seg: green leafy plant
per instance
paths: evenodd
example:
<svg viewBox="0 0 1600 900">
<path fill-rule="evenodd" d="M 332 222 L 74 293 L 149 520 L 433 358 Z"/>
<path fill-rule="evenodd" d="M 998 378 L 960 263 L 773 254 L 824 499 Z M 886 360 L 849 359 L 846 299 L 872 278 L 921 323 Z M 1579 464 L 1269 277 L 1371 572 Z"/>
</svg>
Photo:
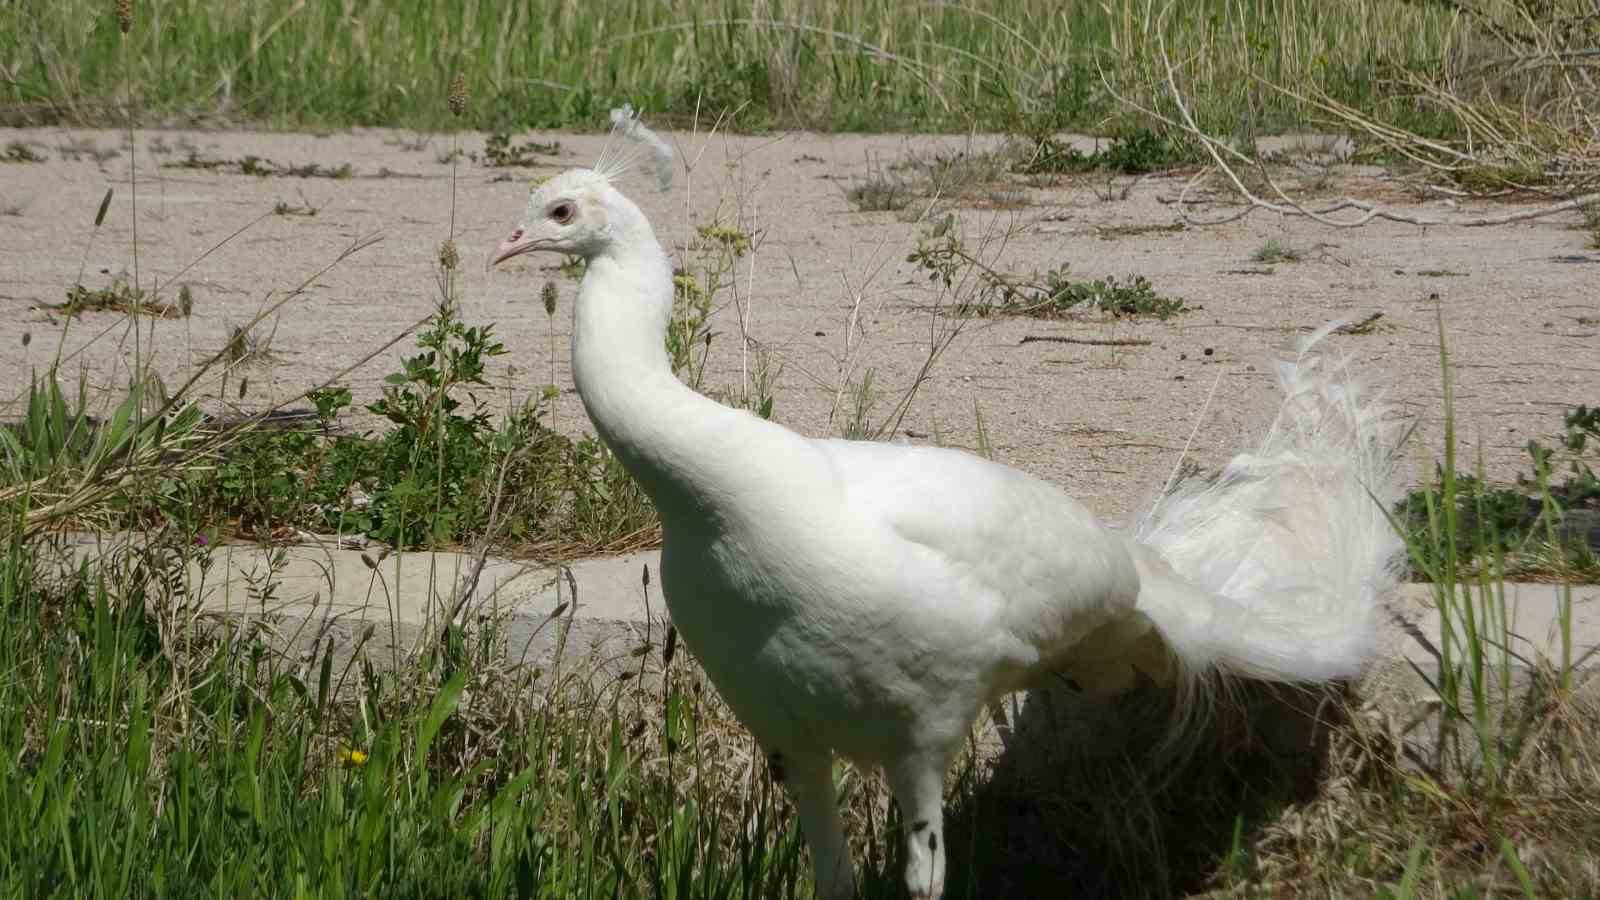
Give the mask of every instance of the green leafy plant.
<svg viewBox="0 0 1600 900">
<path fill-rule="evenodd" d="M 531 141 L 520 144 L 514 143 L 510 135 L 502 131 L 497 131 L 490 134 L 486 139 L 482 158 L 486 165 L 493 167 L 531 166 L 537 164 L 539 156 L 554 156 L 559 154 L 561 149 L 559 142 L 547 142 Z"/>
<path fill-rule="evenodd" d="M 221 158 L 202 156 L 197 149 L 190 149 L 183 159 L 161 164 L 161 168 L 193 169 L 208 171 L 236 170 L 239 174 L 261 178 L 276 177 L 313 178 L 344 180 L 354 177 L 355 170 L 352 164 L 326 165 L 314 162 L 297 165 L 278 163 L 270 159 L 250 153 L 236 159 Z M 291 211 L 286 208 L 284 215 Z"/>
<path fill-rule="evenodd" d="M 1522 573 L 1556 572 L 1600 574 L 1600 555 L 1593 543 L 1600 530 L 1600 480 L 1593 471 L 1594 447 L 1600 445 L 1600 409 L 1580 405 L 1564 414 L 1562 435 L 1554 448 L 1532 439 L 1526 445 L 1530 469 L 1518 475 L 1515 485 L 1492 487 L 1478 475 L 1456 472 L 1451 478 L 1452 514 L 1461 527 L 1453 531 L 1454 543 L 1447 546 L 1429 517 L 1436 516 L 1446 479 L 1443 467 L 1437 468 L 1433 482 L 1410 492 L 1395 508 L 1396 518 L 1428 565 L 1438 565 L 1447 555 L 1464 569 L 1491 564 Z"/>
<path fill-rule="evenodd" d="M 1270 264 L 1302 261 L 1306 253 L 1300 248 L 1282 241 L 1276 238 L 1270 238 L 1251 254 L 1252 261 L 1264 264 Z"/>
<path fill-rule="evenodd" d="M 417 338 L 419 353 L 403 358 L 400 369 L 387 377 L 383 395 L 366 409 L 387 419 L 388 427 L 377 434 L 338 433 L 338 418 L 353 403 L 350 389 L 334 385 L 308 393 L 315 422 L 291 419 L 284 425 L 250 427 L 231 439 L 216 466 L 193 475 L 185 488 L 203 518 L 228 522 L 239 534 L 263 539 L 282 527 L 362 534 L 399 547 L 449 546 L 486 536 L 492 508 L 497 515 L 491 540 L 504 548 L 524 542 L 587 549 L 623 546 L 648 537 L 655 524 L 653 509 L 607 448 L 595 438 L 569 439 L 544 423 L 551 395 L 542 391 L 499 418 L 492 415 L 477 393 L 487 387 L 486 364 L 505 352 L 490 326 L 466 326 L 451 304 L 440 308 Z"/>
<path fill-rule="evenodd" d="M 368 513 L 370 534 L 400 546 L 421 542 L 446 543 L 484 524 L 481 499 L 488 462 L 488 435 L 493 431 L 487 411 L 470 390 L 486 386 L 485 362 L 507 351 L 492 335 L 492 326 L 467 326 L 461 322 L 453 304 L 443 304 L 416 341 L 421 353 L 403 359 L 401 370 L 388 376 L 382 397 L 367 408 L 396 426 L 383 437 L 381 470 L 393 476 L 376 485 Z M 456 394 L 459 389 L 467 390 L 470 410 Z"/>
<path fill-rule="evenodd" d="M 716 299 L 732 285 L 735 264 L 752 249 L 755 237 L 746 231 L 714 221 L 697 226 L 692 266 L 674 270 L 674 306 L 665 341 L 674 372 L 698 390 L 701 386 L 707 357 L 714 334 L 710 322 Z"/>
<path fill-rule="evenodd" d="M 1091 153 L 1085 153 L 1046 132 L 1032 134 L 1025 139 L 1025 149 L 1018 153 L 1018 161 L 1013 164 L 1012 171 L 1023 175 L 1063 175 L 1103 170 L 1124 175 L 1142 175 L 1182 162 L 1185 154 L 1164 134 L 1147 128 L 1137 128 L 1118 135 L 1106 146 Z"/>
<path fill-rule="evenodd" d="M 901 210 L 908 206 L 916 194 L 912 184 L 896 176 L 879 173 L 849 188 L 846 193 L 847 199 L 860 211 L 864 212 Z"/>
<path fill-rule="evenodd" d="M 1097 279 L 1075 279 L 1069 276 L 1069 265 L 1063 264 L 1033 279 L 1025 281 L 990 273 L 986 275 L 987 283 L 959 312 L 975 316 L 1012 315 L 1040 318 L 1057 318 L 1086 312 L 1108 314 L 1114 317 L 1146 317 L 1164 320 L 1191 310 L 1183 300 L 1158 293 L 1144 275 L 1134 275 L 1122 280 L 1112 275 Z"/>
<path fill-rule="evenodd" d="M 1178 146 L 1164 133 L 1147 128 L 1137 128 L 1116 136 L 1106 148 L 1098 154 L 1100 166 L 1120 174 L 1129 175 L 1146 174 L 1181 162 L 1184 158 Z"/>
</svg>

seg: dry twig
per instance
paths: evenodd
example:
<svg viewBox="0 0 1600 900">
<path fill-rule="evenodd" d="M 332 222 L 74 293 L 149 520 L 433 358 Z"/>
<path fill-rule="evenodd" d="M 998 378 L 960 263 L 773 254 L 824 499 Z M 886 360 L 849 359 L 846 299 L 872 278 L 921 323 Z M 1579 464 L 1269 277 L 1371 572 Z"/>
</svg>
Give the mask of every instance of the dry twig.
<svg viewBox="0 0 1600 900">
<path fill-rule="evenodd" d="M 1118 101 L 1195 139 L 1204 149 L 1211 162 L 1190 178 L 1174 204 L 1187 223 L 1202 227 L 1238 221 L 1261 209 L 1286 217 L 1302 217 L 1333 228 L 1357 228 L 1379 220 L 1429 227 L 1490 227 L 1529 221 L 1600 204 L 1600 190 L 1552 204 L 1495 216 L 1439 217 L 1404 211 L 1348 196 L 1314 208 L 1290 196 L 1274 179 L 1264 163 L 1207 134 L 1196 121 L 1177 84 L 1175 69 L 1165 44 L 1161 26 L 1154 30 L 1169 97 L 1179 114 L 1176 119 L 1118 93 L 1108 78 L 1101 77 L 1106 89 Z M 1309 101 L 1327 111 L 1355 123 L 1384 142 L 1439 170 L 1449 170 L 1453 165 L 1428 158 L 1435 154 L 1455 160 L 1455 165 L 1476 162 L 1477 156 L 1365 117 L 1324 97 Z M 1241 209 L 1220 217 L 1202 218 L 1189 213 L 1191 191 L 1220 172 L 1244 203 Z M 1252 166 L 1272 195 L 1266 198 L 1253 191 L 1239 174 L 1239 167 Z M 1481 124 L 1488 126 L 1488 120 L 1479 116 Z M 1275 85 L 1275 89 L 1299 96 Z M 1351 211 L 1354 215 L 1338 216 Z"/>
</svg>

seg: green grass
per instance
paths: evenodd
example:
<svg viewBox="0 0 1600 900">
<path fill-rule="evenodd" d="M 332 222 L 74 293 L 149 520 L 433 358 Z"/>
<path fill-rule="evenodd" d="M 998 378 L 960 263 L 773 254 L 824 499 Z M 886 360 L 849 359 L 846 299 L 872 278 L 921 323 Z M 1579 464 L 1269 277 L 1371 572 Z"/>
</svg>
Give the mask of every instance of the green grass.
<svg viewBox="0 0 1600 900">
<path fill-rule="evenodd" d="M 139 109 L 150 116 L 220 109 L 237 120 L 288 128 L 372 125 L 439 127 L 449 120 L 444 99 L 453 73 L 463 71 L 475 101 L 463 123 L 486 131 L 528 126 L 594 128 L 612 105 L 629 100 L 660 122 L 738 109 L 741 128 L 795 125 L 843 130 L 1075 127 L 1098 130 L 1125 115 L 1102 85 L 1101 70 L 1119 90 L 1145 100 L 1159 95 L 1155 38 L 1160 5 L 1149 0 L 1002 0 L 977 6 L 910 3 L 905 0 L 829 0 L 813 4 L 697 0 L 688 4 L 561 0 L 521 5 L 460 0 L 400 7 L 363 0 L 350 4 L 202 3 L 191 0 L 139 3 L 128 52 L 136 69 L 128 73 L 111 3 L 71 0 L 28 5 L 0 20 L 0 44 L 18 48 L 15 73 L 0 88 L 0 103 L 13 121 L 118 122 L 126 86 L 134 85 Z M 1228 134 L 1304 124 L 1295 103 L 1251 80 L 1322 89 L 1343 102 L 1421 122 L 1433 114 L 1383 85 L 1385 72 L 1436 71 L 1459 24 L 1445 4 L 1368 0 L 1336 4 L 1258 0 L 1202 0 L 1173 4 L 1163 31 L 1203 124 Z"/>
<path fill-rule="evenodd" d="M 191 543 L 157 541 L 144 557 L 60 566 L 46 560 L 47 543 L 10 545 L 0 569 L 0 824 L 0 895 L 9 897 L 344 896 L 703 897 L 795 897 L 800 868 L 795 829 L 778 813 L 774 788 L 764 781 L 740 783 L 732 755 L 742 742 L 685 675 L 647 693 L 620 682 L 595 687 L 531 670 L 514 671 L 492 659 L 494 633 L 449 632 L 442 643 L 395 674 L 335 661 L 331 651 L 300 662 L 274 655 L 267 642 L 248 633 L 210 631 L 184 611 L 167 577 L 183 582 L 182 563 L 205 554 Z"/>
<path fill-rule="evenodd" d="M 807 866 L 791 810 L 762 767 L 749 768 L 754 749 L 674 637 L 644 637 L 618 669 L 576 651 L 559 665 L 518 665 L 496 618 L 447 627 L 387 671 L 359 646 L 349 660 L 320 642 L 292 653 L 269 630 L 222 627 L 189 601 L 204 590 L 217 549 L 192 517 L 136 530 L 132 552 L 77 556 L 50 533 L 23 533 L 26 504 L 11 507 L 0 597 L 0 896 L 432 896 L 808 898 Z M 1423 497 L 1427 522 L 1411 542 L 1415 562 L 1432 576 L 1447 625 L 1436 668 L 1422 670 L 1437 699 L 1422 728 L 1444 736 L 1431 746 L 1337 694 L 1316 715 L 1332 720 L 1326 792 L 1317 778 L 1222 726 L 1210 747 L 1153 782 L 1135 755 L 1114 761 L 1056 761 L 1048 783 L 967 756 L 957 768 L 949 799 L 953 898 L 1039 893 L 1069 878 L 1092 894 L 1143 897 L 1291 892 L 1290 896 L 1581 896 L 1600 885 L 1586 861 L 1600 844 L 1599 714 L 1580 697 L 1584 661 L 1570 640 L 1571 599 L 1560 614 L 1566 640 L 1519 685 L 1518 641 L 1506 631 L 1505 556 L 1458 513 L 1472 485 L 1449 476 Z M 161 452 L 128 451 L 127 414 L 99 427 L 43 403 L 22 427 L 64 442 L 34 441 L 34 474 L 95 459 L 159 460 Z M 869 900 L 900 897 L 888 849 L 896 844 L 880 781 L 847 776 L 841 786 Z M 198 440 L 197 415 L 187 414 L 143 441 L 172 451 Z M 1453 418 L 1448 416 L 1444 473 L 1456 470 Z M 1465 543 L 1491 562 L 1471 569 L 1456 548 Z M 142 470 L 152 482 L 169 476 L 172 463 Z M 122 485 L 128 497 L 148 496 L 156 485 Z M 1118 705 L 1119 723 L 1139 706 Z"/>
</svg>

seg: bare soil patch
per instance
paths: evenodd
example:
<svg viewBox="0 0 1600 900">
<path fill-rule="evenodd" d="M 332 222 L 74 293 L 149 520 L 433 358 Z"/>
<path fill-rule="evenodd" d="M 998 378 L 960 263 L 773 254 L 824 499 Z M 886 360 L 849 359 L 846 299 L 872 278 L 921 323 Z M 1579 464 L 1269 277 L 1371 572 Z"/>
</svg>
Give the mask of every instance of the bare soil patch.
<svg viewBox="0 0 1600 900">
<path fill-rule="evenodd" d="M 1268 361 L 1303 332 L 1336 317 L 1370 325 L 1332 339 L 1361 358 L 1423 424 L 1413 449 L 1420 478 L 1436 458 L 1442 414 L 1436 312 L 1441 307 L 1457 370 L 1456 417 L 1469 454 L 1480 449 L 1491 480 L 1508 480 L 1525 467 L 1524 443 L 1557 432 L 1564 409 L 1600 398 L 1600 252 L 1586 248 L 1578 214 L 1490 229 L 1426 229 L 1383 222 L 1347 232 L 1259 215 L 1217 228 L 1170 230 L 1180 176 L 1127 179 L 1111 192 L 1105 176 L 1073 176 L 1051 186 L 1010 185 L 1004 205 L 979 197 L 956 206 L 970 245 L 986 231 L 1014 230 L 993 267 L 1024 276 L 1070 263 L 1074 277 L 1145 276 L 1159 293 L 1182 298 L 1193 310 L 1169 320 L 993 318 L 973 321 L 939 362 L 904 424 L 907 440 L 975 444 L 975 402 L 997 458 L 1059 483 L 1106 517 L 1125 517 L 1167 478 L 1190 435 L 1195 462 L 1214 467 L 1264 425 L 1276 400 Z M 451 218 L 449 142 L 378 130 L 330 135 L 147 132 L 137 135 L 139 285 L 159 282 L 169 303 L 186 284 L 194 302 L 190 317 L 143 319 L 164 378 L 179 382 L 257 312 L 270 292 L 289 290 L 360 235 L 381 229 L 386 240 L 323 276 L 274 323 L 271 357 L 251 365 L 247 394 L 201 392 L 216 412 L 247 411 L 292 398 L 427 315 L 436 301 L 433 270 Z M 1000 139 L 796 134 L 741 137 L 671 135 L 695 170 L 662 195 L 641 179 L 629 187 L 669 247 L 684 255 L 697 226 L 716 220 L 757 234 L 756 250 L 738 263 L 739 290 L 752 301 L 749 332 L 782 365 L 773 417 L 810 435 L 838 433 L 829 418 L 840 382 L 873 367 L 884 415 L 924 361 L 934 292 L 906 256 L 926 226 L 903 211 L 858 212 L 847 189 L 906 154 L 981 152 Z M 83 285 L 95 291 L 134 271 L 127 137 L 114 131 L 7 130 L 0 141 L 38 147 L 46 162 L 0 163 L 0 316 L 0 417 L 12 417 L 31 372 L 49 364 L 68 319 L 59 310 L 84 263 Z M 568 432 L 589 429 L 568 373 L 567 338 L 576 283 L 537 255 L 487 274 L 478 263 L 519 219 L 529 179 L 594 160 L 603 137 L 537 134 L 515 140 L 560 141 L 560 155 L 528 168 L 460 161 L 455 219 L 466 321 L 493 324 L 512 353 L 496 361 L 492 379 L 517 399 L 558 381 L 557 426 Z M 93 310 L 72 321 L 68 352 L 111 330 L 66 367 L 71 382 L 80 363 L 93 391 L 118 387 L 134 347 L 123 313 Z M 705 385 L 736 390 L 742 379 L 738 316 L 731 304 L 719 309 Z M 1399 191 L 1375 168 L 1339 167 L 1330 182 L 1341 192 L 1421 209 L 1439 203 Z M 347 378 L 358 405 L 377 399 L 384 377 L 413 349 L 406 340 Z M 163 167 L 186 160 L 190 147 L 209 160 L 271 159 L 271 173 L 231 166 Z M 548 279 L 560 287 L 554 361 L 538 291 Z M 859 297 L 860 351 L 841 374 L 848 322 Z M 178 273 L 226 236 L 281 203 L 283 207 L 178 277 Z M 1269 240 L 1304 251 L 1293 261 L 1260 262 L 1252 257 Z M 103 228 L 84 256 L 96 210 L 107 187 L 117 191 Z M 89 142 L 121 155 L 54 152 Z M 482 155 L 483 137 L 463 134 L 461 148 Z"/>
</svg>

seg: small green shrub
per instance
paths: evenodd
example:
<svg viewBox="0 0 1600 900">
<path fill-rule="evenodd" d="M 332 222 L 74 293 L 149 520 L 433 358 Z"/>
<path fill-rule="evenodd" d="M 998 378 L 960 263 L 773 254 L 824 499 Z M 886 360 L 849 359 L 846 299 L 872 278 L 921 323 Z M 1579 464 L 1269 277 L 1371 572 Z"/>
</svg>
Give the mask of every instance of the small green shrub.
<svg viewBox="0 0 1600 900">
<path fill-rule="evenodd" d="M 347 180 L 356 174 L 352 164 L 325 165 L 315 162 L 298 165 L 277 163 L 269 159 L 253 154 L 247 154 L 237 159 L 216 158 L 201 156 L 198 150 L 191 148 L 182 160 L 162 163 L 160 168 L 172 168 L 211 171 L 236 170 L 239 174 L 261 178 L 274 177 L 321 178 L 336 180 Z"/>
<path fill-rule="evenodd" d="M 1038 318 L 1059 318 L 1086 312 L 1096 312 L 1118 317 L 1148 317 L 1165 320 L 1190 310 L 1183 300 L 1159 294 L 1144 275 L 1135 275 L 1120 280 L 1114 276 L 1096 279 L 1075 279 L 1070 277 L 1068 264 L 1046 272 L 1038 281 L 1026 282 L 995 278 L 961 311 L 974 316 L 1017 315 Z"/>
<path fill-rule="evenodd" d="M 674 270 L 674 309 L 665 340 L 673 371 L 692 387 L 701 388 L 706 359 L 714 334 L 710 326 L 710 319 L 718 297 L 733 286 L 734 267 L 754 246 L 755 236 L 739 228 L 714 221 L 697 226 L 693 264 Z"/>
<path fill-rule="evenodd" d="M 1025 175 L 1053 175 L 1072 174 L 1103 170 L 1126 175 L 1139 175 L 1166 168 L 1183 161 L 1184 157 L 1179 147 L 1162 133 L 1141 127 L 1118 135 L 1106 147 L 1087 154 L 1047 133 L 1033 134 L 1026 139 L 1027 148 L 1019 154 L 1019 161 L 1012 166 L 1012 172 Z"/>
<path fill-rule="evenodd" d="M 1013 172 L 1024 175 L 1050 175 L 1071 174 L 1092 171 L 1098 167 L 1098 159 L 1094 155 L 1085 154 L 1074 146 L 1064 143 L 1050 134 L 1032 136 L 1028 140 L 1028 148 L 1013 166 Z"/>
<path fill-rule="evenodd" d="M 1268 240 L 1254 251 L 1251 256 L 1252 261 L 1264 264 L 1270 264 L 1301 261 L 1304 257 L 1304 252 L 1299 248 L 1274 238 Z"/>
<path fill-rule="evenodd" d="M 1582 227 L 1588 234 L 1587 246 L 1591 249 L 1600 249 L 1600 202 L 1594 202 L 1581 207 L 1580 211 L 1584 219 Z"/>
<path fill-rule="evenodd" d="M 18 140 L 14 140 L 7 143 L 0 155 L 0 162 L 19 163 L 31 163 L 44 162 L 47 158 L 35 150 L 29 143 Z"/>
<path fill-rule="evenodd" d="M 878 174 L 853 186 L 846 193 L 847 199 L 861 212 L 898 211 L 908 206 L 916 194 L 912 185 L 905 180 L 895 176 Z"/>
<path fill-rule="evenodd" d="M 1452 548 L 1459 566 L 1504 565 L 1524 574 L 1545 571 L 1600 574 L 1600 559 L 1591 534 L 1600 524 L 1600 479 L 1593 470 L 1593 448 L 1600 445 L 1600 407 L 1580 406 L 1564 414 L 1562 435 L 1557 447 L 1549 447 L 1534 439 L 1526 445 L 1530 466 L 1512 486 L 1494 488 L 1473 474 L 1459 473 L 1454 477 L 1455 517 L 1460 526 L 1453 536 L 1453 548 L 1432 537 L 1439 531 L 1430 524 L 1430 504 L 1437 505 L 1445 470 L 1437 469 L 1434 483 L 1412 490 L 1396 507 L 1395 518 L 1425 559 L 1437 565 Z"/>
<path fill-rule="evenodd" d="M 486 165 L 493 167 L 521 167 L 537 165 L 539 156 L 554 156 L 560 153 L 561 145 L 557 142 L 547 142 L 531 141 L 521 144 L 514 143 L 507 132 L 497 131 L 490 134 L 486 139 L 482 159 Z"/>
<path fill-rule="evenodd" d="M 1146 128 L 1139 128 L 1117 136 L 1106 149 L 1099 153 L 1101 166 L 1117 173 L 1128 175 L 1144 174 L 1171 166 L 1183 160 L 1181 150 L 1163 133 Z"/>
<path fill-rule="evenodd" d="M 285 427 L 258 427 L 244 431 L 229 446 L 215 470 L 197 474 L 190 492 L 202 498 L 209 519 L 227 523 L 244 536 L 263 537 L 284 526 L 339 533 L 360 533 L 400 547 L 453 545 L 487 534 L 499 544 L 560 542 L 583 550 L 602 547 L 653 525 L 651 507 L 607 449 L 593 437 L 573 441 L 545 425 L 547 393 L 534 396 L 497 422 L 477 393 L 487 387 L 486 362 L 506 352 L 489 326 L 468 327 L 449 304 L 440 309 L 416 341 L 421 353 L 405 358 L 369 411 L 386 418 L 392 427 L 378 434 L 334 434 L 340 414 L 353 402 L 349 389 L 334 386 L 307 394 L 315 408 L 314 421 L 298 420 Z"/>
</svg>

